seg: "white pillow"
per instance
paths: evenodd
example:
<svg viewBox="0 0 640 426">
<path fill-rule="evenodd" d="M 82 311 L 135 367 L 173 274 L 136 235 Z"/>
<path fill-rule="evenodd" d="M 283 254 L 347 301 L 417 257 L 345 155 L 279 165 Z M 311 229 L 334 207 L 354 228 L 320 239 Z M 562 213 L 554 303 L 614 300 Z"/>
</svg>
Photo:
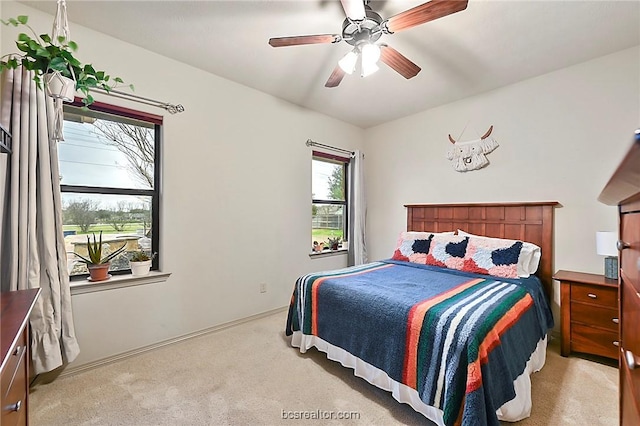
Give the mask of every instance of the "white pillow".
<svg viewBox="0 0 640 426">
<path fill-rule="evenodd" d="M 535 274 L 538 268 L 541 256 L 541 251 L 540 247 L 532 243 L 524 242 L 518 259 L 517 272 L 519 277 L 525 278 L 532 274 Z M 517 240 L 501 239 L 477 235 L 468 233 L 459 229 L 458 228 L 457 233 L 460 236 L 465 236 L 482 238 L 502 240 L 515 242 Z"/>
</svg>

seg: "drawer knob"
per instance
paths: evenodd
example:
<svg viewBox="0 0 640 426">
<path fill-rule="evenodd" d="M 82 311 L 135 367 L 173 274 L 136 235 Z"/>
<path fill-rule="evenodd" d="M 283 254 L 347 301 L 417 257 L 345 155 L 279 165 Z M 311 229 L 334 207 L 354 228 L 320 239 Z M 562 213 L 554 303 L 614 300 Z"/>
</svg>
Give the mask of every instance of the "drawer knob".
<svg viewBox="0 0 640 426">
<path fill-rule="evenodd" d="M 22 348 L 21 346 L 17 346 L 12 354 L 14 356 L 19 356 L 21 352 Z"/>
<path fill-rule="evenodd" d="M 589 297 L 593 299 L 597 299 L 597 295 L 592 293 L 588 293 L 588 297 Z"/>
<path fill-rule="evenodd" d="M 13 404 L 8 407 L 9 411 L 17 412 L 21 409 L 22 403 L 22 401 L 20 400 Z"/>
<path fill-rule="evenodd" d="M 613 341 L 613 345 L 619 347 L 619 341 Z"/>
<path fill-rule="evenodd" d="M 640 363 L 637 358 L 633 353 L 633 352 L 626 350 L 625 353 L 625 360 L 629 369 L 632 370 L 640 366 Z"/>
<path fill-rule="evenodd" d="M 618 240 L 616 243 L 616 247 L 618 251 L 621 251 L 625 249 L 630 247 L 630 244 L 625 242 L 622 240 Z"/>
<path fill-rule="evenodd" d="M 613 318 L 612 321 L 613 323 L 618 324 L 619 324 L 619 319 L 617 318 Z"/>
</svg>

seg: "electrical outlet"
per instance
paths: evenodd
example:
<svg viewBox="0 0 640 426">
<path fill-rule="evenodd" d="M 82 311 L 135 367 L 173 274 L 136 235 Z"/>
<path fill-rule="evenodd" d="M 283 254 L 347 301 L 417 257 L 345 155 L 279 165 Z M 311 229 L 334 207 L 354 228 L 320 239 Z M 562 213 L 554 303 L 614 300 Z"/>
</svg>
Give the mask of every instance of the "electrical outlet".
<svg viewBox="0 0 640 426">
<path fill-rule="evenodd" d="M 264 283 L 260 283 L 259 287 L 260 291 L 260 293 L 266 293 L 267 291 L 267 284 L 263 282 Z"/>
</svg>

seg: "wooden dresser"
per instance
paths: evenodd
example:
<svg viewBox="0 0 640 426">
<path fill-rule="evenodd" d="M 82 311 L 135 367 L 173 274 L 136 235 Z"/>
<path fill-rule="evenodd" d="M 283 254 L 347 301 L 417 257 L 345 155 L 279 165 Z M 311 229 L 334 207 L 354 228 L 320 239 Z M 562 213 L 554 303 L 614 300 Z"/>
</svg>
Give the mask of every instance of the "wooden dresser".
<svg viewBox="0 0 640 426">
<path fill-rule="evenodd" d="M 619 323 L 618 300 L 618 281 L 607 279 L 602 275 L 560 270 L 552 277 L 560 281 L 561 297 L 561 356 L 567 356 L 572 352 L 578 352 L 602 356 L 615 359 L 619 359 L 619 340 L 618 327 Z"/>
<path fill-rule="evenodd" d="M 0 403 L 2 410 L 0 420 L 1 426 L 28 425 L 29 349 L 30 342 L 29 335 L 28 318 L 41 289 L 30 289 L 17 291 L 0 293 L 0 344 L 2 359 L 0 371 L 0 384 L 1 388 Z"/>
<path fill-rule="evenodd" d="M 633 144 L 627 154 L 599 196 L 599 201 L 606 204 L 619 206 L 619 234 L 618 249 L 620 250 L 619 293 L 620 334 L 621 338 L 619 351 L 620 377 L 620 425 L 640 426 L 640 272 L 640 130 L 635 133 Z"/>
</svg>

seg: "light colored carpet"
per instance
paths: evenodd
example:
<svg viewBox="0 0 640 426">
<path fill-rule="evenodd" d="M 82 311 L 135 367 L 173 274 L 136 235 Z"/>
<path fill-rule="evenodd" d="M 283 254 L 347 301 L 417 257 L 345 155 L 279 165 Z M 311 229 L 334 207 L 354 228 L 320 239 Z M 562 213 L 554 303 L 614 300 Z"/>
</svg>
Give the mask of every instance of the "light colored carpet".
<svg viewBox="0 0 640 426">
<path fill-rule="evenodd" d="M 30 421 L 32 426 L 81 425 L 254 425 L 304 424 L 359 425 L 427 424 L 426 419 L 406 405 L 398 403 L 387 393 L 354 376 L 352 371 L 326 359 L 325 354 L 312 350 L 303 355 L 289 345 L 289 340 L 283 334 L 286 316 L 285 311 L 139 355 L 108 365 L 34 386 L 30 395 Z M 534 405 L 531 417 L 516 425 L 618 425 L 618 382 L 616 368 L 576 357 L 562 358 L 556 341 L 549 346 L 546 367 L 532 376 Z M 351 412 L 358 413 L 350 419 L 287 420 L 282 413 L 307 411 L 309 416 L 331 412 L 335 415 Z"/>
</svg>

